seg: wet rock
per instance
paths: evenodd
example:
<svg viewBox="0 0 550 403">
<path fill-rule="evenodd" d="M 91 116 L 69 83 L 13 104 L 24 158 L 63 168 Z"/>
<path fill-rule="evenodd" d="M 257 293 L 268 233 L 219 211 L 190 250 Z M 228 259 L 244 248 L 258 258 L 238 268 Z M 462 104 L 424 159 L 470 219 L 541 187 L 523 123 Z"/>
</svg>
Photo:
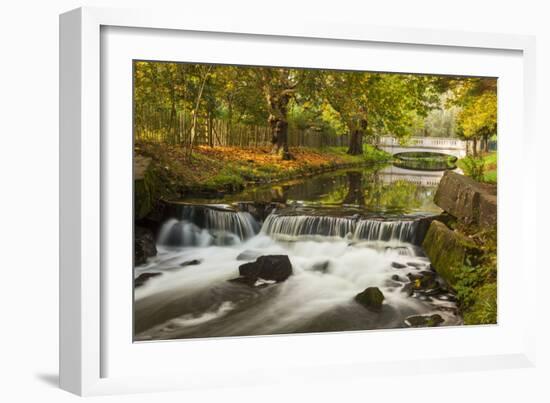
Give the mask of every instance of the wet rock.
<svg viewBox="0 0 550 403">
<path fill-rule="evenodd" d="M 266 280 L 273 280 L 277 282 L 281 282 L 287 279 L 292 273 L 292 266 L 287 255 L 267 255 L 265 256 L 261 256 L 254 262 L 246 263 L 240 266 L 239 267 L 239 274 L 243 277 L 256 280 L 260 278 Z"/>
<path fill-rule="evenodd" d="M 372 311 L 376 312 L 380 312 L 382 308 L 382 304 L 385 297 L 378 287 L 367 287 L 364 291 L 360 293 L 355 296 L 355 300 L 360 304 Z"/>
<path fill-rule="evenodd" d="M 151 278 L 156 277 L 161 275 L 163 273 L 155 272 L 147 272 L 149 273 L 144 273 L 140 274 L 137 278 L 134 279 L 134 287 L 136 288 L 142 286 L 147 281 Z"/>
<path fill-rule="evenodd" d="M 391 278 L 392 280 L 400 282 L 404 282 L 404 278 L 403 280 L 399 275 L 395 274 L 396 275 L 392 275 Z"/>
<path fill-rule="evenodd" d="M 328 260 L 326 261 L 314 263 L 311 267 L 310 270 L 317 272 L 323 273 L 324 274 L 328 272 L 329 263 L 331 263 Z"/>
<path fill-rule="evenodd" d="M 194 265 L 198 265 L 203 261 L 200 259 L 192 259 L 194 260 L 185 261 L 180 264 L 181 267 L 189 266 Z"/>
<path fill-rule="evenodd" d="M 422 271 L 419 273 L 408 273 L 407 276 L 410 281 L 410 288 L 421 295 L 428 296 L 432 296 L 441 293 L 442 291 L 441 287 L 437 279 L 436 273 L 429 271 Z"/>
<path fill-rule="evenodd" d="M 145 263 L 148 258 L 156 255 L 157 253 L 156 246 L 153 233 L 151 230 L 141 227 L 135 227 L 134 250 L 134 267 Z"/>
<path fill-rule="evenodd" d="M 438 221 L 433 221 L 424 240 L 423 247 L 437 273 L 450 285 L 454 286 L 460 277 L 460 272 L 466 264 L 475 266 L 483 255 L 483 251 L 477 247 L 470 239 L 458 232 L 450 229 L 442 223 Z"/>
<path fill-rule="evenodd" d="M 392 262 L 391 265 L 392 268 L 398 269 L 402 269 L 408 267 L 404 264 L 403 264 L 396 262 Z"/>
<path fill-rule="evenodd" d="M 428 271 L 424 271 L 420 273 L 421 277 L 416 281 L 415 282 L 415 288 L 417 289 L 426 290 L 430 289 L 439 288 L 439 284 L 436 279 L 436 275 L 434 272 Z"/>
<path fill-rule="evenodd" d="M 407 265 L 418 269 L 423 269 L 427 267 L 427 264 L 423 263 L 415 262 L 407 262 Z"/>
<path fill-rule="evenodd" d="M 405 324 L 410 327 L 436 327 L 443 323 L 444 319 L 438 314 L 434 314 L 430 315 L 418 315 L 410 316 L 405 319 Z"/>
<path fill-rule="evenodd" d="M 251 261 L 257 259 L 260 255 L 261 257 L 261 252 L 252 250 L 246 250 L 244 251 L 238 255 L 236 259 L 240 261 Z"/>
<path fill-rule="evenodd" d="M 405 293 L 409 296 L 412 296 L 414 292 L 412 285 L 412 283 L 407 283 L 402 287 L 401 291 Z"/>
</svg>

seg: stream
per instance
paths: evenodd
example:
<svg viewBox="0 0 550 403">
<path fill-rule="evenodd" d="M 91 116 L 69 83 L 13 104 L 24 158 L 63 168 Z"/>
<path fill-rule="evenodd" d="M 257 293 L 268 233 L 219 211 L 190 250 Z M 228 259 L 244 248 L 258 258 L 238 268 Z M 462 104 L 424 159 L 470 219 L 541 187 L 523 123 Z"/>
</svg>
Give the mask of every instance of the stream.
<svg viewBox="0 0 550 403">
<path fill-rule="evenodd" d="M 248 188 L 241 193 L 207 199 L 193 198 L 175 201 L 161 228 L 157 241 L 158 254 L 134 270 L 135 279 L 145 273 L 155 274 L 134 291 L 134 328 L 136 341 L 215 337 L 400 328 L 422 325 L 418 317 L 436 315 L 440 326 L 459 325 L 463 322 L 458 314 L 454 295 L 432 269 L 420 245 L 432 217 L 442 212 L 432 201 L 443 171 L 410 169 L 397 166 L 387 166 L 340 170 L 297 180 Z M 292 265 L 292 275 L 280 282 L 259 279 L 251 285 L 232 280 L 239 277 L 239 266 L 265 255 L 287 255 Z M 372 311 L 355 301 L 354 297 L 368 287 L 379 287 L 385 299 L 380 311 Z"/>
</svg>

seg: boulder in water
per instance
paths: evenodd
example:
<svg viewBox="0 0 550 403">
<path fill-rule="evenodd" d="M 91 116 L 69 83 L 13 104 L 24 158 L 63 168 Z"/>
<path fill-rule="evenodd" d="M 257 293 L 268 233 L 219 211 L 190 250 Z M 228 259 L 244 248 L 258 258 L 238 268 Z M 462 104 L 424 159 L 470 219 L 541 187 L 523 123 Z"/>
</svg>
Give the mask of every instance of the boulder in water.
<svg viewBox="0 0 550 403">
<path fill-rule="evenodd" d="M 404 264 L 403 264 L 396 262 L 392 262 L 391 265 L 392 268 L 398 269 L 402 269 L 408 267 Z"/>
<path fill-rule="evenodd" d="M 439 284 L 436 279 L 436 273 L 429 271 L 423 271 L 418 274 L 414 275 L 409 273 L 408 276 L 412 283 L 415 290 L 429 290 L 439 288 Z"/>
<path fill-rule="evenodd" d="M 239 274 L 243 277 L 256 280 L 260 278 L 264 280 L 273 280 L 277 282 L 281 282 L 287 279 L 292 273 L 292 266 L 287 255 L 267 255 L 265 256 L 261 256 L 254 262 L 246 263 L 240 266 L 239 267 Z"/>
<path fill-rule="evenodd" d="M 148 273 L 143 273 L 138 276 L 134 281 L 134 287 L 136 288 L 142 286 L 147 281 L 151 278 L 156 277 L 161 275 L 163 273 L 155 272 L 146 272 Z"/>
<path fill-rule="evenodd" d="M 372 311 L 376 312 L 380 312 L 382 308 L 382 304 L 385 297 L 378 287 L 367 287 L 364 291 L 360 293 L 355 296 L 355 300 L 360 304 Z"/>
<path fill-rule="evenodd" d="M 401 290 L 401 291 L 405 293 L 409 296 L 412 296 L 414 292 L 412 285 L 412 283 L 406 283 L 408 284 L 404 284 Z"/>
<path fill-rule="evenodd" d="M 157 253 L 156 246 L 153 234 L 151 230 L 141 227 L 135 227 L 134 250 L 134 265 L 137 266 L 145 263 L 148 258 L 156 255 Z"/>
<path fill-rule="evenodd" d="M 181 267 L 189 266 L 194 265 L 198 265 L 203 261 L 200 259 L 192 259 L 194 260 L 185 261 L 180 264 Z"/>
<path fill-rule="evenodd" d="M 444 319 L 438 314 L 433 314 L 431 315 L 418 315 L 410 316 L 405 319 L 405 324 L 410 327 L 434 327 L 438 326 L 444 322 Z"/>
<path fill-rule="evenodd" d="M 399 275 L 395 274 L 396 275 L 392 275 L 391 278 L 392 280 L 400 282 L 404 282 L 404 281 Z"/>
<path fill-rule="evenodd" d="M 326 261 L 318 262 L 313 264 L 310 269 L 311 270 L 317 272 L 323 273 L 324 274 L 328 272 L 329 263 L 331 263 L 328 260 Z"/>
</svg>

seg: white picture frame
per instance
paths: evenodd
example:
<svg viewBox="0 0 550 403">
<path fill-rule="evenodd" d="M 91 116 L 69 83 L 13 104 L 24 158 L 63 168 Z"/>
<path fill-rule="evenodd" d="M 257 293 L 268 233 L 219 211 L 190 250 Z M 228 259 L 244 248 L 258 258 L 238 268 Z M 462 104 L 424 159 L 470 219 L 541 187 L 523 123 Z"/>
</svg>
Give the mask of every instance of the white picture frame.
<svg viewBox="0 0 550 403">
<path fill-rule="evenodd" d="M 521 177 L 521 170 L 514 174 L 510 168 L 520 161 L 528 161 L 534 153 L 535 38 L 529 36 L 360 26 L 320 21 L 290 26 L 268 21 L 244 21 L 237 18 L 218 20 L 161 11 L 82 8 L 61 15 L 60 20 L 60 384 L 63 389 L 81 395 L 145 392 L 178 389 L 278 382 L 292 382 L 299 373 L 300 379 L 333 380 L 375 374 L 399 374 L 533 366 L 535 361 L 534 324 L 527 312 L 535 312 L 535 294 L 526 290 L 527 278 L 536 274 L 535 251 L 527 245 L 526 234 L 537 232 L 531 219 L 508 225 L 505 209 L 519 209 L 523 215 L 534 210 L 535 175 Z M 290 41 L 305 49 L 315 43 L 337 50 L 347 46 L 363 52 L 361 46 L 394 47 L 397 56 L 409 48 L 419 52 L 469 52 L 482 58 L 510 54 L 510 87 L 503 86 L 505 94 L 519 94 L 513 105 L 502 101 L 499 91 L 499 112 L 520 106 L 522 111 L 508 121 L 499 114 L 499 131 L 515 128 L 524 134 L 518 155 L 508 157 L 506 139 L 499 151 L 499 207 L 499 325 L 464 329 L 430 329 L 408 330 L 407 336 L 420 343 L 435 339 L 464 340 L 462 348 L 446 352 L 443 345 L 432 354 L 400 354 L 401 358 L 354 355 L 349 351 L 321 356 L 314 354 L 320 348 L 330 349 L 341 344 L 358 345 L 368 338 L 394 343 L 403 338 L 403 333 L 394 331 L 358 332 L 343 334 L 257 337 L 142 344 L 137 350 L 125 332 L 131 329 L 114 327 L 115 322 L 125 323 L 123 315 L 133 303 L 130 298 L 117 301 L 119 310 L 113 309 L 111 294 L 114 286 L 105 280 L 119 281 L 106 272 L 111 257 L 106 233 L 131 247 L 131 217 L 110 224 L 111 194 L 118 178 L 127 179 L 130 166 L 122 162 L 118 168 L 110 164 L 111 153 L 123 150 L 126 142 L 111 142 L 112 123 L 108 118 L 111 106 L 131 113 L 131 93 L 105 78 L 117 68 L 101 59 L 111 55 L 107 48 L 116 47 L 128 58 L 140 58 L 131 54 L 132 45 L 123 53 L 121 46 L 138 32 L 158 43 L 156 57 L 168 60 L 220 62 L 224 60 L 199 55 L 193 60 L 170 59 L 170 45 L 179 40 L 177 34 L 193 33 L 194 38 L 215 34 L 215 41 L 245 38 L 272 46 L 285 46 Z M 501 324 L 500 317 L 507 305 L 503 296 L 510 295 L 507 265 L 516 262 L 521 265 L 521 275 L 516 280 L 521 292 L 522 319 L 515 312 Z M 147 362 L 152 352 L 167 371 L 131 371 L 132 354 Z M 463 353 L 478 339 L 488 343 L 494 339 L 494 349 L 483 354 L 483 344 L 469 354 Z M 507 247 L 511 233 L 524 239 L 514 251 Z M 241 361 L 230 366 L 218 365 L 216 370 L 209 371 L 215 359 Z M 245 61 L 263 63 L 260 51 L 248 56 Z M 413 71 L 403 60 L 392 67 L 397 71 Z M 113 370 L 105 363 L 118 361 L 131 363 Z M 252 358 L 265 351 L 269 351 L 264 365 Z M 514 191 L 506 182 L 519 181 L 523 192 Z M 167 357 L 185 353 L 186 359 L 179 363 Z M 437 58 L 427 55 L 426 64 L 437 64 Z M 235 56 L 244 58 L 244 52 L 234 47 Z M 110 32 L 115 34 L 107 43 L 104 35 Z M 278 359 L 283 351 L 291 352 L 285 359 Z M 487 66 L 486 74 L 490 75 L 491 69 L 504 67 Z M 124 188 L 128 197 L 129 181 Z"/>
</svg>

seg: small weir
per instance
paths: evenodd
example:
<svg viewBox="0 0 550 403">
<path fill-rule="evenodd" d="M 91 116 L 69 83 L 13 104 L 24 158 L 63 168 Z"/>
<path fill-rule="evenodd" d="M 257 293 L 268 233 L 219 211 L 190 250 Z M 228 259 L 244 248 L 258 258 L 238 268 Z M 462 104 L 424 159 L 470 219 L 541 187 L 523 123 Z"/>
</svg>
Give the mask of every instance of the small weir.
<svg viewBox="0 0 550 403">
<path fill-rule="evenodd" d="M 231 245 L 237 242 L 251 238 L 258 233 L 260 228 L 258 223 L 249 212 L 236 211 L 222 205 L 183 205 L 176 205 L 176 218 L 172 218 L 165 222 L 160 232 L 158 243 L 162 245 L 173 246 L 207 246 L 212 244 L 219 245 Z"/>
<path fill-rule="evenodd" d="M 391 221 L 372 219 L 349 217 L 311 216 L 290 216 L 270 214 L 262 227 L 262 232 L 273 237 L 281 239 L 290 239 L 305 236 L 323 236 L 347 238 L 354 240 L 382 241 L 386 242 L 395 241 L 418 244 L 424 234 L 418 232 L 425 232 L 425 226 L 422 219 L 400 220 Z"/>
</svg>

